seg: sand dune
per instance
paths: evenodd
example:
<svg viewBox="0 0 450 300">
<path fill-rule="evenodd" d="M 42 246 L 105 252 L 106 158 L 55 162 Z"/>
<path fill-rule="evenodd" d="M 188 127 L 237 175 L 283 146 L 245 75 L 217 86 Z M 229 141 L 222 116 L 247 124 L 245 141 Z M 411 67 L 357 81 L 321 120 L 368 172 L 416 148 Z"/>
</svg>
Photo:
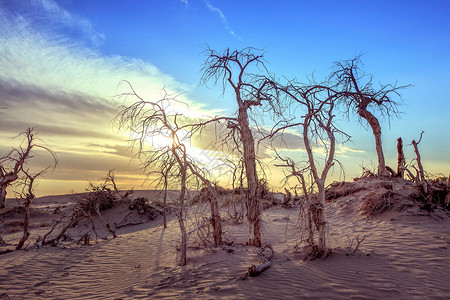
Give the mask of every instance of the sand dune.
<svg viewBox="0 0 450 300">
<path fill-rule="evenodd" d="M 234 225 L 225 220 L 225 240 L 234 241 L 233 245 L 207 249 L 197 247 L 192 237 L 188 254 L 188 264 L 184 267 L 177 266 L 179 235 L 178 222 L 173 218 L 169 221 L 167 229 L 163 229 L 161 218 L 141 224 L 118 229 L 119 238 L 99 242 L 90 246 L 81 246 L 68 243 L 64 246 L 17 251 L 0 256 L 0 299 L 238 299 L 450 299 L 450 218 L 445 214 L 418 213 L 413 211 L 388 212 L 377 218 L 365 218 L 357 211 L 362 201 L 360 194 L 352 194 L 338 199 L 328 204 L 326 216 L 329 223 L 329 246 L 333 248 L 333 254 L 324 260 L 303 261 L 301 254 L 293 249 L 300 234 L 295 228 L 297 209 L 274 206 L 266 210 L 263 216 L 264 240 L 273 246 L 275 255 L 270 268 L 258 276 L 241 279 L 248 267 L 260 261 L 257 248 L 245 246 L 247 230 L 246 224 Z M 352 256 L 355 241 L 350 249 L 351 239 L 366 236 L 358 251 Z M 51 197 L 53 202 L 63 198 Z"/>
</svg>

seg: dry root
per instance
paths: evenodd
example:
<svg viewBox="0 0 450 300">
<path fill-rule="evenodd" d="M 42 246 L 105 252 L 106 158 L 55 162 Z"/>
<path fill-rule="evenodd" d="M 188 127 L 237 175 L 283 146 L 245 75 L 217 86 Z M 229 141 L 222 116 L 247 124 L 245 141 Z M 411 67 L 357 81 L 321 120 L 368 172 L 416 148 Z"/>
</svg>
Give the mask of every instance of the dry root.
<svg viewBox="0 0 450 300">
<path fill-rule="evenodd" d="M 356 186 L 356 185 L 350 182 L 335 182 L 330 185 L 330 186 L 326 191 L 326 200 L 329 201 L 358 192 L 364 189 L 364 188 L 360 186 Z"/>
<path fill-rule="evenodd" d="M 362 213 L 367 216 L 375 216 L 380 214 L 388 210 L 393 205 L 392 201 L 392 191 L 384 189 L 374 191 L 369 194 L 361 206 L 360 209 Z"/>
</svg>

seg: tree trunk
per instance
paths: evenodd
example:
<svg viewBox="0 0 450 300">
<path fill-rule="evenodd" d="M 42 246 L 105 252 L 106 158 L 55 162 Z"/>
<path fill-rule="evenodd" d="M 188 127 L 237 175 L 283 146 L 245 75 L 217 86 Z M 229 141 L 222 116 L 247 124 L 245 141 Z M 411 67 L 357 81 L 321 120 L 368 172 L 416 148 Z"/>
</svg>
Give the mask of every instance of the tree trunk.
<svg viewBox="0 0 450 300">
<path fill-rule="evenodd" d="M 183 162 L 181 165 L 181 191 L 179 200 L 180 202 L 180 206 L 179 219 L 180 229 L 182 237 L 181 244 L 181 250 L 180 263 L 181 267 L 186 265 L 187 257 L 187 236 L 186 229 L 184 221 L 184 201 L 186 190 L 186 154 L 184 153 L 183 152 L 184 156 Z"/>
<path fill-rule="evenodd" d="M 319 190 L 318 193 L 317 214 L 318 236 L 318 250 L 321 255 L 322 255 L 326 254 L 327 250 L 326 241 L 326 225 L 324 213 L 325 199 L 325 192 L 324 183 L 321 182 L 317 184 Z"/>
<path fill-rule="evenodd" d="M 198 172 L 193 168 L 191 164 L 187 165 L 191 170 L 191 172 L 201 180 L 206 187 L 206 197 L 210 203 L 211 215 L 211 222 L 213 229 L 214 245 L 217 246 L 222 243 L 222 233 L 221 220 L 219 212 L 219 208 L 217 199 L 217 195 L 210 181 L 204 177 Z"/>
<path fill-rule="evenodd" d="M 166 215 L 166 205 L 168 193 L 168 177 L 167 179 L 168 173 L 165 174 L 164 183 L 164 191 L 163 208 L 163 224 L 164 228 L 167 228 Z"/>
<path fill-rule="evenodd" d="M 222 234 L 221 219 L 219 213 L 219 211 L 217 199 L 215 195 L 211 195 L 210 203 L 211 213 L 211 217 L 212 217 L 211 221 L 213 228 L 214 246 L 218 246 L 218 245 L 222 244 Z"/>
<path fill-rule="evenodd" d="M 310 195 L 307 189 L 305 179 L 302 173 L 297 173 L 297 175 L 301 184 L 305 200 L 307 215 L 308 237 L 306 241 L 307 241 L 308 245 L 312 246 L 315 244 L 314 241 L 314 235 L 312 215 L 311 206 L 312 204 Z M 296 195 L 297 193 L 295 189 Z"/>
<path fill-rule="evenodd" d="M 244 152 L 244 160 L 246 172 L 248 190 L 247 199 L 247 204 L 248 234 L 248 245 L 251 246 L 261 247 L 261 210 L 258 196 L 259 186 L 256 168 L 256 159 L 253 136 L 249 126 L 248 116 L 246 107 L 240 104 L 238 116 L 238 119 Z"/>
<path fill-rule="evenodd" d="M 5 208 L 5 203 L 7 191 L 6 193 L 6 185 L 0 185 L 0 209 Z"/>
<path fill-rule="evenodd" d="M 18 175 L 16 171 L 12 171 L 10 172 L 5 174 L 1 172 L 0 181 L 0 209 L 5 208 L 5 204 L 7 192 L 6 190 L 9 185 L 13 182 L 18 179 Z"/>
<path fill-rule="evenodd" d="M 397 140 L 397 147 L 398 157 L 397 176 L 403 178 L 404 178 L 405 157 L 404 155 L 403 148 L 403 144 L 402 139 L 400 136 Z"/>
<path fill-rule="evenodd" d="M 378 158 L 378 175 L 382 176 L 386 176 L 388 175 L 385 167 L 385 160 L 383 151 L 382 147 L 381 132 L 381 128 L 377 118 L 363 107 L 359 107 L 358 110 L 358 114 L 368 122 L 373 132 L 375 140 L 376 150 Z"/>
<path fill-rule="evenodd" d="M 23 235 L 16 247 L 16 250 L 20 250 L 21 249 L 28 238 L 30 234 L 28 230 L 29 224 L 29 209 L 32 199 L 31 197 L 27 197 L 24 204 L 24 220 Z"/>
<path fill-rule="evenodd" d="M 182 237 L 181 242 L 181 249 L 180 262 L 180 266 L 185 266 L 187 262 L 187 235 L 185 226 L 184 221 L 182 218 L 179 218 L 180 229 Z"/>
<path fill-rule="evenodd" d="M 421 157 L 418 148 L 418 144 L 414 139 L 412 142 L 416 156 L 417 160 L 417 164 L 419 168 L 420 181 L 422 186 L 425 193 L 428 193 L 428 189 L 427 184 L 424 173 L 424 170 L 421 161 Z M 420 140 L 419 141 L 420 143 Z"/>
</svg>

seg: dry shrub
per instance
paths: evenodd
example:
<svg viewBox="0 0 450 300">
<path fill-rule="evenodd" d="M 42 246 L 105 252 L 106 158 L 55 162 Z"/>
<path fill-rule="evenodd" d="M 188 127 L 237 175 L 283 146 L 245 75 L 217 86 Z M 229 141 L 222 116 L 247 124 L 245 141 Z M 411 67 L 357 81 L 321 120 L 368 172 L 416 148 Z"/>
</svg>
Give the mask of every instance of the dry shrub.
<svg viewBox="0 0 450 300">
<path fill-rule="evenodd" d="M 267 209 L 271 207 L 279 204 L 278 201 L 274 195 L 270 190 L 267 180 L 263 179 L 262 178 L 259 182 L 259 190 L 260 194 L 259 196 L 261 200 L 263 209 Z"/>
<path fill-rule="evenodd" d="M 91 182 L 86 190 L 86 193 L 82 194 L 75 195 L 74 199 L 76 203 L 75 211 L 83 212 L 94 216 L 97 212 L 97 206 L 100 211 L 108 209 L 113 207 L 115 202 L 117 199 L 116 193 L 114 192 L 104 184 L 95 185 Z"/>
<path fill-rule="evenodd" d="M 303 248 L 300 252 L 302 253 L 303 257 L 303 261 L 311 261 L 320 258 L 325 258 L 332 253 L 330 249 L 325 253 L 324 251 L 320 251 L 318 247 L 319 246 L 314 244 L 312 245 L 307 245 L 303 247 Z"/>
<path fill-rule="evenodd" d="M 199 192 L 193 197 L 191 201 L 191 205 L 210 202 L 209 201 L 209 198 L 210 196 L 207 188 L 206 187 L 202 187 Z"/>
<path fill-rule="evenodd" d="M 14 218 L 23 218 L 24 212 L 25 214 L 25 208 L 22 206 L 19 206 L 15 207 L 11 207 L 7 208 L 0 212 L 0 220 L 4 220 Z M 29 214 L 30 218 L 35 217 L 44 217 L 48 216 L 48 213 L 43 211 L 39 209 L 30 207 L 29 210 Z"/>
<path fill-rule="evenodd" d="M 392 201 L 392 191 L 385 189 L 379 189 L 368 194 L 365 200 L 361 205 L 360 209 L 363 215 L 370 216 L 375 216 L 380 214 L 386 211 L 393 205 Z"/>
<path fill-rule="evenodd" d="M 444 209 L 450 210 L 450 198 L 449 193 L 450 195 L 450 189 L 449 185 L 445 182 L 441 180 L 441 182 L 438 178 L 434 180 L 430 180 L 429 184 L 428 182 L 429 189 L 428 193 L 432 203 L 441 205 Z"/>
<path fill-rule="evenodd" d="M 4 223 L 3 226 L 2 234 L 8 234 L 23 231 L 23 220 L 12 220 Z"/>
<path fill-rule="evenodd" d="M 245 214 L 245 195 L 241 194 L 238 195 L 232 194 L 228 195 L 227 195 L 222 205 L 222 206 L 227 208 L 227 212 L 228 218 L 232 223 L 233 224 L 242 224 Z"/>
<path fill-rule="evenodd" d="M 365 189 L 364 188 L 363 186 L 356 185 L 355 183 L 347 182 L 335 182 L 330 185 L 330 187 L 325 191 L 326 195 L 326 200 L 329 201 L 358 192 Z"/>
<path fill-rule="evenodd" d="M 199 226 L 198 230 L 196 230 L 196 236 L 194 239 L 194 244 L 196 244 L 200 247 L 205 249 L 212 248 L 213 248 L 214 245 L 213 240 L 213 229 L 211 224 L 208 220 L 205 224 L 205 225 L 201 226 L 201 222 L 205 222 L 206 218 L 202 218 L 204 219 L 200 219 L 196 220 L 197 226 Z"/>
<path fill-rule="evenodd" d="M 151 205 L 150 204 L 147 198 L 143 197 L 140 197 L 130 201 L 129 209 L 132 210 L 136 209 L 137 210 L 139 214 L 147 214 L 150 220 L 153 220 L 157 218 L 157 216 L 162 214 L 163 212 L 162 210 L 155 207 Z"/>
</svg>

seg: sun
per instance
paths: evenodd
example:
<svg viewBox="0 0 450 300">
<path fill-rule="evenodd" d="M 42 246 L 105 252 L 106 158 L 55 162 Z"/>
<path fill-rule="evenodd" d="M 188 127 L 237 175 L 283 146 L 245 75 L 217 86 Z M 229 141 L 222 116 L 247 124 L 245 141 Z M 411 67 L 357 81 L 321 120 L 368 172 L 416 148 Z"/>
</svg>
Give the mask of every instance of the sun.
<svg viewBox="0 0 450 300">
<path fill-rule="evenodd" d="M 146 143 L 153 147 L 155 149 L 160 149 L 168 147 L 171 147 L 173 143 L 173 139 L 170 137 L 166 136 L 162 134 L 157 134 L 159 135 L 154 135 L 149 137 L 145 139 Z"/>
</svg>

